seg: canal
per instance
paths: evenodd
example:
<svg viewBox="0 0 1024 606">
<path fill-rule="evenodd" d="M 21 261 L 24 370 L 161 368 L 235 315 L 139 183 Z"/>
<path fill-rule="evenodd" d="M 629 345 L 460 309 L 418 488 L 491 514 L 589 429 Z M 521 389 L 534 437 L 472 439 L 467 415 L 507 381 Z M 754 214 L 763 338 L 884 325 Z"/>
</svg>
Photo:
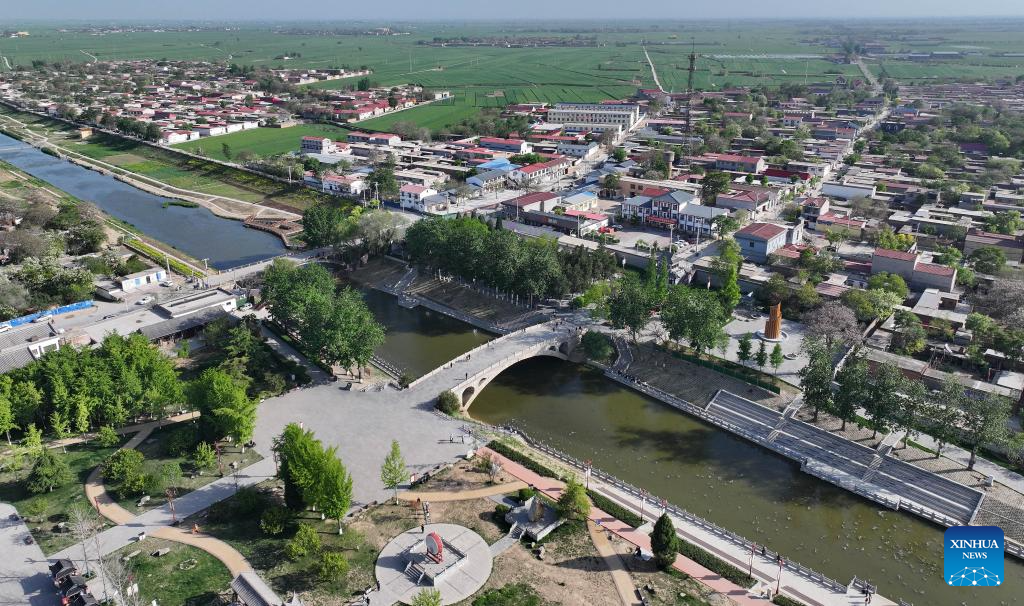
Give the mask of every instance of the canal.
<svg viewBox="0 0 1024 606">
<path fill-rule="evenodd" d="M 206 259 L 213 268 L 224 269 L 267 258 L 284 252 L 285 248 L 279 238 L 270 234 L 245 228 L 241 222 L 216 216 L 206 208 L 189 208 L 164 204 L 170 200 L 138 189 L 113 178 L 46 154 L 22 141 L 0 134 L 0 158 L 23 171 L 83 200 L 91 201 L 108 214 L 132 225 L 146 235 L 171 246 L 197 259 Z"/>
<path fill-rule="evenodd" d="M 378 321 L 386 327 L 386 341 L 375 353 L 380 357 L 413 377 L 418 377 L 466 352 L 494 338 L 491 334 L 463 322 L 422 307 L 410 309 L 398 305 L 395 296 L 373 289 L 361 289 L 368 306 Z"/>
<path fill-rule="evenodd" d="M 1024 603 L 1024 565 L 1012 558 L 1006 558 L 1006 581 L 1000 588 L 965 588 L 945 586 L 942 577 L 942 529 L 910 515 L 890 511 L 801 472 L 797 464 L 608 380 L 596 369 L 547 358 L 533 358 L 508 369 L 485 388 L 469 409 L 472 417 L 491 424 L 513 423 L 530 435 L 580 459 L 592 459 L 595 466 L 779 552 L 846 584 L 855 574 L 878 585 L 882 595 L 923 606 L 982 606 Z"/>
</svg>

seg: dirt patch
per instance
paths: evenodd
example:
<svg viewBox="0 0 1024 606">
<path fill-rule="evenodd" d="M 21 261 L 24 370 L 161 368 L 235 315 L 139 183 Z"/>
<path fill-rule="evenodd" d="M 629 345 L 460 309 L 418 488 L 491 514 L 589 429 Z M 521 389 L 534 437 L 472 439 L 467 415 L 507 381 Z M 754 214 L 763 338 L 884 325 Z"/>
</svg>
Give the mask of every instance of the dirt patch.
<svg viewBox="0 0 1024 606">
<path fill-rule="evenodd" d="M 560 529 L 551 535 L 545 543 L 544 561 L 538 560 L 526 544 L 517 544 L 495 558 L 491 577 L 477 595 L 486 590 L 499 588 L 512 583 L 525 583 L 534 587 L 541 599 L 567 606 L 579 605 L 596 606 L 619 606 L 615 588 L 603 560 L 597 553 L 584 527 L 576 526 L 570 531 Z M 471 598 L 459 604 L 467 606 L 473 602 Z"/>
<path fill-rule="evenodd" d="M 643 345 L 639 347 L 631 347 L 635 358 L 626 372 L 652 385 L 696 405 L 701 406 L 707 405 L 719 390 L 725 390 L 774 409 L 783 408 L 793 397 L 785 395 L 779 395 L 751 385 L 739 379 L 684 361 L 652 347 Z"/>
</svg>

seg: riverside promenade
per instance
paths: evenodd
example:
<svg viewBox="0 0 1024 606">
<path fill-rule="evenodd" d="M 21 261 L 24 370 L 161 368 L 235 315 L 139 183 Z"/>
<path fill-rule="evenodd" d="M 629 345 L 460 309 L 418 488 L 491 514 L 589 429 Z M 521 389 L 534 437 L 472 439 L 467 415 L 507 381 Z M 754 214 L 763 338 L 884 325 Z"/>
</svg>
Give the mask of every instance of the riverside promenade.
<svg viewBox="0 0 1024 606">
<path fill-rule="evenodd" d="M 780 571 L 776 554 L 768 550 L 763 557 L 758 550 L 751 550 L 749 541 L 743 546 L 693 521 L 693 516 L 669 506 L 664 507 L 648 501 L 641 505 L 644 497 L 610 481 L 610 476 L 592 472 L 588 485 L 591 489 L 637 514 L 644 512 L 648 521 L 666 511 L 672 519 L 679 537 L 702 548 L 739 569 L 750 572 L 757 582 L 749 591 L 682 555 L 678 556 L 673 567 L 742 606 L 763 606 L 770 602 L 759 594 L 769 588 L 773 594 L 780 588 L 782 594 L 812 606 L 859 606 L 865 604 L 865 599 L 857 589 L 843 585 L 803 567 L 794 567 L 792 563 L 785 563 Z M 562 481 L 542 476 L 484 447 L 477 452 L 486 452 L 500 460 L 505 471 L 556 500 L 564 488 Z M 596 525 L 647 552 L 651 551 L 650 536 L 640 529 L 636 529 L 593 506 L 589 518 Z M 875 594 L 870 603 L 877 606 L 897 606 L 897 603 Z M 569 458 L 555 458 L 561 465 L 569 465 Z M 570 465 L 578 473 L 584 469 Z"/>
</svg>

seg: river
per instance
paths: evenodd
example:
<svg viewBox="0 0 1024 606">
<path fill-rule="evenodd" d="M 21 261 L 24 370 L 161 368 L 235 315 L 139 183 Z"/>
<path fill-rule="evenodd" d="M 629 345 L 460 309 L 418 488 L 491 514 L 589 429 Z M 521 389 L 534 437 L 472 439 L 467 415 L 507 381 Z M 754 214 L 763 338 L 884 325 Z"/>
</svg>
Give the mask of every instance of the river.
<svg viewBox="0 0 1024 606">
<path fill-rule="evenodd" d="M 531 435 L 580 459 L 592 459 L 595 466 L 781 553 L 846 584 L 855 574 L 878 585 L 881 595 L 923 606 L 982 606 L 1024 603 L 1024 563 L 1006 557 L 1006 582 L 999 588 L 953 588 L 942 583 L 942 529 L 912 515 L 889 511 L 800 471 L 797 464 L 606 379 L 599 370 L 546 358 L 533 358 L 506 370 L 483 390 L 469 410 L 472 417 L 493 424 L 513 423 Z"/>
<path fill-rule="evenodd" d="M 171 246 L 196 259 L 207 259 L 211 267 L 225 269 L 274 256 L 285 251 L 283 243 L 274 235 L 246 228 L 241 222 L 216 216 L 206 208 L 189 208 L 164 204 L 170 200 L 138 189 L 113 178 L 43 153 L 37 148 L 0 133 L 0 158 L 29 174 L 81 199 L 92 202 L 108 214 L 132 225 L 146 235 Z"/>
</svg>

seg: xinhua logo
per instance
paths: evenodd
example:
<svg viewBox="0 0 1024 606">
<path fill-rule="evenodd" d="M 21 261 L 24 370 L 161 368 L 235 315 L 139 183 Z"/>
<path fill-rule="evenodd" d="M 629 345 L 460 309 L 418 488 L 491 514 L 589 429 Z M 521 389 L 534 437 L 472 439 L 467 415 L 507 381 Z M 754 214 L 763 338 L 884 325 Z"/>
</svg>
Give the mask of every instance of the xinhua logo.
<svg viewBox="0 0 1024 606">
<path fill-rule="evenodd" d="M 1004 534 L 1001 528 L 994 526 L 957 526 L 946 529 L 944 537 L 944 579 L 948 586 L 1000 586 L 1004 579 Z"/>
</svg>

